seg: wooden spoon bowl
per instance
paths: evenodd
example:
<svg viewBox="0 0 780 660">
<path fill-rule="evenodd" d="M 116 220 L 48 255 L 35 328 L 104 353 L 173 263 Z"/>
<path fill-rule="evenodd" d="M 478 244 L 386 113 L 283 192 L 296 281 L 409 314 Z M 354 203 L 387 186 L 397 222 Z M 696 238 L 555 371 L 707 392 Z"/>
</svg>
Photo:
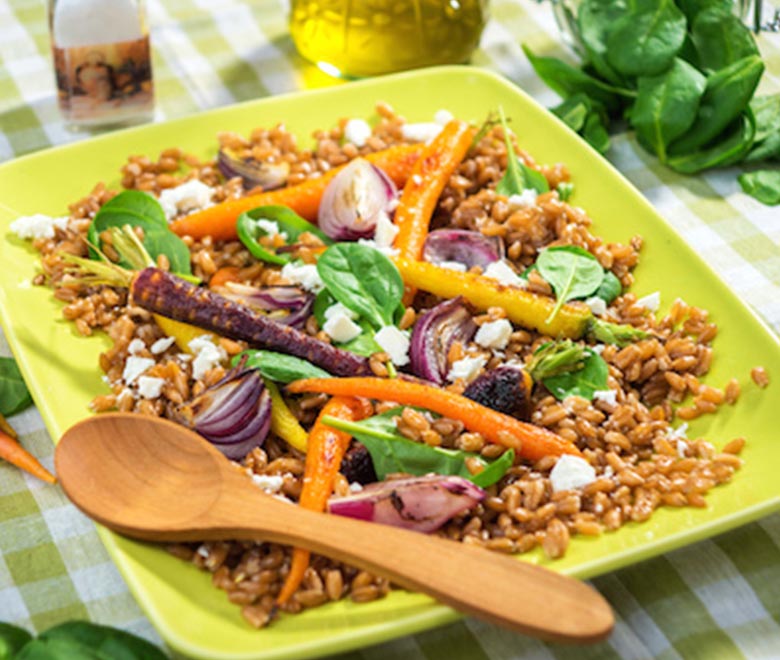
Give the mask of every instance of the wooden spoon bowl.
<svg viewBox="0 0 780 660">
<path fill-rule="evenodd" d="M 600 594 L 583 583 L 529 563 L 448 540 L 396 528 L 308 511 L 265 494 L 238 468 L 198 435 L 170 421 L 130 414 L 103 414 L 80 422 L 64 433 L 55 453 L 56 470 L 67 496 L 89 517 L 123 535 L 148 541 L 179 542 L 214 540 L 260 540 L 299 546 L 383 576 L 406 589 L 423 592 L 461 612 L 543 639 L 568 642 L 595 642 L 607 637 L 614 624 L 612 612 Z"/>
</svg>

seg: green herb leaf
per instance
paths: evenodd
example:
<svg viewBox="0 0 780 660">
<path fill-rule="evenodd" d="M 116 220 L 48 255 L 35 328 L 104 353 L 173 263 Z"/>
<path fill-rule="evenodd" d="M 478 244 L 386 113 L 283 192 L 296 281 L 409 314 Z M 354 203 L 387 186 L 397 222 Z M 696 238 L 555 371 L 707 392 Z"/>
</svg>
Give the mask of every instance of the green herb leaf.
<svg viewBox="0 0 780 660">
<path fill-rule="evenodd" d="M 20 649 L 32 639 L 32 635 L 24 629 L 0 621 L 0 660 L 12 660 L 16 655 Z"/>
<path fill-rule="evenodd" d="M 743 174 L 737 178 L 744 192 L 766 205 L 776 205 L 780 204 L 780 170 L 761 170 Z"/>
<path fill-rule="evenodd" d="M 650 336 L 647 332 L 626 324 L 617 324 L 604 321 L 594 317 L 590 320 L 587 335 L 591 340 L 623 347 Z"/>
<path fill-rule="evenodd" d="M 699 67 L 706 70 L 716 71 L 748 56 L 760 55 L 754 38 L 749 28 L 736 16 L 728 9 L 714 7 L 705 10 L 698 14 L 692 24 L 691 37 L 697 51 Z"/>
<path fill-rule="evenodd" d="M 629 10 L 615 21 L 607 39 L 607 61 L 618 72 L 627 76 L 657 75 L 668 67 L 682 47 L 686 33 L 686 18 L 672 0 L 633 0 L 629 6 Z"/>
<path fill-rule="evenodd" d="M 332 240 L 317 227 L 299 216 L 288 207 L 279 205 L 268 205 L 252 209 L 241 214 L 238 219 L 236 227 L 238 238 L 254 257 L 262 261 L 278 265 L 282 265 L 291 261 L 290 253 L 279 252 L 274 248 L 263 246 L 259 239 L 269 234 L 257 223 L 264 220 L 276 223 L 280 233 L 286 234 L 286 244 L 290 245 L 296 243 L 300 234 L 306 232 L 316 235 L 327 245 L 333 244 Z"/>
<path fill-rule="evenodd" d="M 582 368 L 558 375 L 549 377 L 542 380 L 543 384 L 558 400 L 562 401 L 569 396 L 576 395 L 592 401 L 594 392 L 608 390 L 608 366 L 601 356 L 589 348 L 584 348 L 585 358 Z"/>
<path fill-rule="evenodd" d="M 694 22 L 698 14 L 709 9 L 717 9 L 731 12 L 735 4 L 733 0 L 677 0 L 677 4 L 686 16 L 689 24 Z"/>
<path fill-rule="evenodd" d="M 393 316 L 402 298 L 404 287 L 400 273 L 390 259 L 376 249 L 357 243 L 339 243 L 328 248 L 318 259 L 317 270 L 329 293 L 339 302 L 366 320 L 376 329 L 393 324 Z"/>
<path fill-rule="evenodd" d="M 780 93 L 775 95 L 758 97 L 753 98 L 750 104 L 750 108 L 755 116 L 756 129 L 753 146 L 745 161 L 750 163 L 774 158 L 780 160 Z"/>
<path fill-rule="evenodd" d="M 508 197 L 517 194 L 521 194 L 526 189 L 533 189 L 539 194 L 549 191 L 549 186 L 545 177 L 539 172 L 525 165 L 516 155 L 509 134 L 509 130 L 503 108 L 499 107 L 500 120 L 502 125 L 507 153 L 507 168 L 505 174 L 496 186 L 496 192 Z"/>
<path fill-rule="evenodd" d="M 699 103 L 706 86 L 706 79 L 699 71 L 683 60 L 676 57 L 669 70 L 658 76 L 642 77 L 638 79 L 638 96 L 631 112 L 630 119 L 639 139 L 647 149 L 656 153 L 662 162 L 666 162 L 666 148 L 672 141 L 686 132 L 693 124 L 696 119 Z"/>
<path fill-rule="evenodd" d="M 576 246 L 550 247 L 541 251 L 536 262 L 540 275 L 550 284 L 556 294 L 557 305 L 547 320 L 548 324 L 555 316 L 563 304 L 569 300 L 586 297 L 595 292 L 601 284 L 604 278 L 604 271 L 596 258 L 585 250 Z"/>
<path fill-rule="evenodd" d="M 605 272 L 604 279 L 599 287 L 593 295 L 605 301 L 608 305 L 622 293 L 622 284 L 612 271 L 607 270 Z"/>
<path fill-rule="evenodd" d="M 577 14 L 577 22 L 579 30 L 579 35 L 588 60 L 597 73 L 606 80 L 618 85 L 622 84 L 621 77 L 607 61 L 607 48 L 606 44 L 608 35 L 618 19 L 622 17 L 627 11 L 627 4 L 622 0 L 583 0 Z"/>
<path fill-rule="evenodd" d="M 734 164 L 741 161 L 749 152 L 752 146 L 755 133 L 755 125 L 752 114 L 748 110 L 724 133 L 722 139 L 708 147 L 685 154 L 670 157 L 667 163 L 669 167 L 683 174 L 693 174 L 709 168 Z"/>
<path fill-rule="evenodd" d="M 606 124 L 601 114 L 595 112 L 588 115 L 582 133 L 582 137 L 597 151 L 602 154 L 606 153 L 609 149 L 611 145 L 610 139 Z"/>
<path fill-rule="evenodd" d="M 573 130 L 579 134 L 600 153 L 604 153 L 610 146 L 609 136 L 607 131 L 608 117 L 604 106 L 600 103 L 591 99 L 580 92 L 567 99 L 558 106 L 550 109 Z"/>
<path fill-rule="evenodd" d="M 373 330 L 367 323 L 358 322 L 364 329 L 363 333 L 351 340 L 337 346 L 340 348 L 365 357 L 369 357 L 375 353 L 384 351 L 378 344 L 374 338 L 375 334 Z"/>
<path fill-rule="evenodd" d="M 33 404 L 32 399 L 16 363 L 12 358 L 4 357 L 0 357 L 0 412 L 4 417 L 11 416 L 20 412 Z"/>
<path fill-rule="evenodd" d="M 331 374 L 303 359 L 288 355 L 270 351 L 249 349 L 237 355 L 232 359 L 231 363 L 234 367 L 239 363 L 243 356 L 247 356 L 246 367 L 258 369 L 263 377 L 273 381 L 286 384 L 296 380 L 307 378 L 330 378 Z"/>
</svg>

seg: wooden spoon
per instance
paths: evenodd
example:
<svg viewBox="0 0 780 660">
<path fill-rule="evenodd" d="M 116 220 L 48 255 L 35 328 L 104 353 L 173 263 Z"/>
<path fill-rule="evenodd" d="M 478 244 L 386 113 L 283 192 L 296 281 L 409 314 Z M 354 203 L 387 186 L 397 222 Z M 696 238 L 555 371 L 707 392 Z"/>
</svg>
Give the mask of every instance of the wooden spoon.
<svg viewBox="0 0 780 660">
<path fill-rule="evenodd" d="M 65 433 L 55 451 L 56 472 L 68 497 L 89 517 L 121 534 L 148 541 L 177 542 L 212 540 L 260 540 L 299 546 L 380 575 L 405 588 L 424 593 L 464 613 L 543 639 L 571 642 L 596 642 L 608 636 L 614 624 L 612 612 L 600 594 L 582 582 L 510 557 L 436 537 L 382 525 L 308 511 L 265 494 L 244 473 L 198 435 L 173 422 L 131 414 L 102 414 L 76 424 Z"/>
</svg>

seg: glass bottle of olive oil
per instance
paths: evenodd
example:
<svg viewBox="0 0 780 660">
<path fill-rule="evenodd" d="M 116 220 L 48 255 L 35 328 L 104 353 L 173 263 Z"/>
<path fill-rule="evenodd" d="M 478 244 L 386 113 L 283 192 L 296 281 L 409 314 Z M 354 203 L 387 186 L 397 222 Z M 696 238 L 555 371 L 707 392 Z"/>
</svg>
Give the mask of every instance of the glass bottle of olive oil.
<svg viewBox="0 0 780 660">
<path fill-rule="evenodd" d="M 431 65 L 466 62 L 476 47 L 487 18 L 487 0 L 292 0 L 290 33 L 301 55 L 329 73 L 350 77 L 368 76 Z"/>
</svg>

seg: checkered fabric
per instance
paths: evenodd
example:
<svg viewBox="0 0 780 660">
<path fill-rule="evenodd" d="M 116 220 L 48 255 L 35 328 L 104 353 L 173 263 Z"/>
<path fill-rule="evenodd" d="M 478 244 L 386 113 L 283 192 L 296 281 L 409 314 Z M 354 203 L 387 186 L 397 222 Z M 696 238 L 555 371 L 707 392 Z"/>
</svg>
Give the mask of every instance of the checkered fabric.
<svg viewBox="0 0 780 660">
<path fill-rule="evenodd" d="M 608 641 L 586 649 L 542 644 L 472 619 L 342 656 L 351 659 L 545 660 L 646 659 L 780 659 L 780 514 L 593 581 L 617 612 L 617 627 Z M 162 643 L 132 599 L 89 522 L 69 504 L 59 489 L 45 486 L 3 463 L 0 467 L 0 620 L 40 630 L 67 619 L 81 618 L 120 627 Z M 324 84 L 326 78 L 300 60 L 287 34 L 285 2 L 275 0 L 147 0 L 153 43 L 158 119 L 177 117 L 214 107 Z M 660 166 L 628 136 L 618 136 L 608 156 L 723 279 L 777 331 L 780 327 L 780 212 L 739 193 L 735 170 L 683 178 Z M 62 126 L 56 105 L 44 0 L 0 0 L 0 160 L 89 136 L 85 133 L 71 133 Z M 518 44 L 527 41 L 535 52 L 562 55 L 559 34 L 548 6 L 525 0 L 493 0 L 492 17 L 473 63 L 502 73 L 546 105 L 557 99 L 532 72 Z M 21 434 L 21 442 L 52 469 L 52 443 L 37 412 L 33 408 L 9 420 Z M 780 91 L 780 36 L 762 35 L 759 42 L 768 65 L 763 84 L 766 92 Z M 0 353 L 9 355 L 5 342 L 0 340 Z"/>
</svg>

